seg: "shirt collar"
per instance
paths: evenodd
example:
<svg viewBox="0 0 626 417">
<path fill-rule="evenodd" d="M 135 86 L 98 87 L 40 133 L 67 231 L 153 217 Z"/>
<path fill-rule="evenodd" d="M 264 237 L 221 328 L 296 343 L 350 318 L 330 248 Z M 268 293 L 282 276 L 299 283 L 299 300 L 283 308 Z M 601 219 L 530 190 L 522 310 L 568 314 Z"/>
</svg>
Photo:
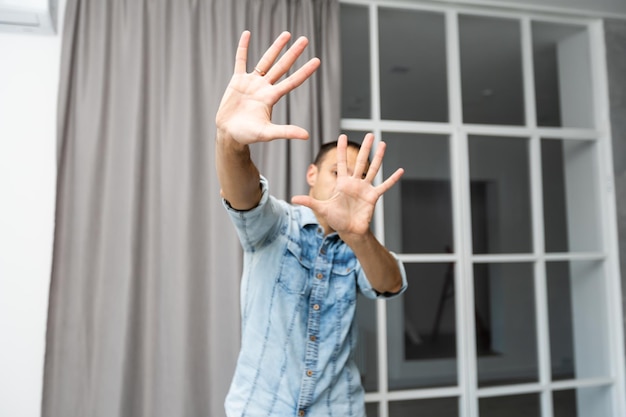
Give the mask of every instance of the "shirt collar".
<svg viewBox="0 0 626 417">
<path fill-rule="evenodd" d="M 312 209 L 309 208 L 305 206 L 300 206 L 301 216 L 301 221 L 302 227 L 304 227 L 308 225 L 312 225 L 319 226 L 319 223 Z"/>
<path fill-rule="evenodd" d="M 305 206 L 299 206 L 301 215 L 301 228 L 303 229 L 308 226 L 321 227 L 312 209 Z M 336 231 L 328 235 L 327 237 L 335 237 L 338 239 L 340 238 Z"/>
</svg>

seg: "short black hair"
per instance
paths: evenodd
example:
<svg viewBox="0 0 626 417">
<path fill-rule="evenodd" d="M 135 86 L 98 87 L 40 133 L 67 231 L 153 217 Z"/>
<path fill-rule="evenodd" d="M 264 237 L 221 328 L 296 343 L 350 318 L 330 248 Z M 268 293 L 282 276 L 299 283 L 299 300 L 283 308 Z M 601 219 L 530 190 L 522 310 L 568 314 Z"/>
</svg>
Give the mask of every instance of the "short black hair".
<svg viewBox="0 0 626 417">
<path fill-rule="evenodd" d="M 337 147 L 338 141 L 332 141 L 334 142 L 329 142 L 322 145 L 319 150 L 317 155 L 314 160 L 313 164 L 314 164 L 319 168 L 326 155 L 329 152 Z M 359 143 L 352 141 L 348 141 L 347 144 L 348 148 L 352 148 L 358 151 L 360 150 L 361 146 Z"/>
</svg>

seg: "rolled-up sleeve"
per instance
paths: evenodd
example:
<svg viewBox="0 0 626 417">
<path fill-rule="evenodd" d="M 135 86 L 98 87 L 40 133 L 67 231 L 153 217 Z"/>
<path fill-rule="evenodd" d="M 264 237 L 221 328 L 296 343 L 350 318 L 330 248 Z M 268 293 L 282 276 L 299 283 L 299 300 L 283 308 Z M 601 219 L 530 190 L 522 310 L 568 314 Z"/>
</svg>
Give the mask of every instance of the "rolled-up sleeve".
<svg viewBox="0 0 626 417">
<path fill-rule="evenodd" d="M 397 293 L 380 293 L 373 288 L 362 269 L 360 265 L 359 265 L 357 273 L 357 281 L 360 292 L 366 297 L 372 299 L 380 298 L 385 299 L 393 298 L 402 294 L 406 289 L 408 285 L 406 276 L 406 272 L 403 264 L 395 253 L 390 252 L 396 261 L 402 278 L 402 287 Z"/>
<path fill-rule="evenodd" d="M 277 233 L 283 220 L 286 216 L 287 212 L 284 206 L 277 200 L 269 194 L 269 187 L 267 179 L 261 176 L 260 181 L 262 196 L 257 206 L 249 210 L 242 211 L 234 209 L 225 198 L 221 200 L 228 213 L 236 229 L 244 251 L 253 251 L 267 242 Z"/>
</svg>

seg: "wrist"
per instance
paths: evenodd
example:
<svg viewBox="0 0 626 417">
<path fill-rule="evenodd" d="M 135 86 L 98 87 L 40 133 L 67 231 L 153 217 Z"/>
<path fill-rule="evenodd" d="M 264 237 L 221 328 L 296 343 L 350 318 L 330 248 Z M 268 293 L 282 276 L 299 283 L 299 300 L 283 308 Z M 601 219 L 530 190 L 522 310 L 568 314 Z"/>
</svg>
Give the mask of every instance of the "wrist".
<svg viewBox="0 0 626 417">
<path fill-rule="evenodd" d="M 371 244 L 375 238 L 373 234 L 370 229 L 366 229 L 365 233 L 357 233 L 339 234 L 341 239 L 349 246 L 354 250 L 356 250 L 360 247 L 366 246 Z"/>
<path fill-rule="evenodd" d="M 243 152 L 248 150 L 248 146 L 239 142 L 226 130 L 221 128 L 217 128 L 216 141 L 218 146 L 235 151 Z"/>
</svg>

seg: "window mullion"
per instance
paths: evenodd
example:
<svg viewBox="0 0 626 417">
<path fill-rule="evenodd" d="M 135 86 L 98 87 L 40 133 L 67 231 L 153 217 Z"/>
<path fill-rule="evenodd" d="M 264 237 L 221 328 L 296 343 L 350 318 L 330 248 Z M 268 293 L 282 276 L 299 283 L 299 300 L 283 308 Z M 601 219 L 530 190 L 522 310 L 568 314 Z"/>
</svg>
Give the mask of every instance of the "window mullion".
<svg viewBox="0 0 626 417">
<path fill-rule="evenodd" d="M 609 349 L 615 383 L 612 391 L 614 415 L 626 415 L 626 399 L 623 393 L 626 391 L 626 382 L 624 350 L 624 329 L 621 290 L 617 224 L 616 201 L 614 181 L 613 159 L 609 98 L 604 24 L 600 19 L 589 24 L 589 29 L 592 79 L 594 84 L 592 88 L 595 112 L 594 117 L 595 128 L 603 133 L 597 142 L 598 150 L 596 157 L 599 162 L 599 180 L 598 189 L 600 204 L 600 213 L 603 213 L 602 220 L 603 231 L 602 235 L 603 245 L 603 252 L 607 253 L 606 272 L 608 277 L 606 286 L 607 298 L 610 302 L 607 313 L 609 330 Z"/>
<path fill-rule="evenodd" d="M 457 338 L 458 380 L 461 390 L 461 396 L 459 400 L 460 417 L 478 417 L 475 346 L 473 300 L 472 248 L 469 180 L 469 168 L 467 138 L 462 129 L 462 107 L 460 50 L 458 20 L 458 13 L 454 10 L 446 10 L 446 39 L 448 86 L 449 119 L 452 130 L 450 138 L 452 193 L 455 251 L 458 255 L 455 273 Z"/>
<path fill-rule="evenodd" d="M 378 18 L 378 8 L 375 3 L 369 5 L 369 18 L 371 86 L 371 116 L 373 124 L 373 132 L 375 136 L 374 147 L 380 143 L 382 133 L 380 127 L 380 80 Z M 376 304 L 377 332 L 378 370 L 378 391 L 380 395 L 379 410 L 380 417 L 388 417 L 389 413 L 388 400 L 388 377 L 387 314 L 387 306 L 385 301 L 378 299 Z M 384 245 L 384 196 L 380 197 L 374 214 L 375 226 L 375 234 Z M 382 183 L 383 171 L 382 166 L 375 179 L 376 183 Z"/>
<path fill-rule="evenodd" d="M 541 417 L 553 417 L 552 393 L 548 388 L 551 377 L 551 368 L 548 307 L 546 273 L 545 262 L 543 257 L 545 249 L 543 214 L 543 192 L 541 166 L 541 138 L 537 135 L 533 135 L 529 140 L 530 171 L 533 249 L 534 255 L 538 257 L 534 264 L 534 279 L 538 362 L 539 372 L 539 383 L 542 388 L 541 395 Z M 537 128 L 533 52 L 532 25 L 530 17 L 522 17 L 521 24 L 522 55 L 524 88 L 526 126 L 532 129 Z"/>
</svg>

